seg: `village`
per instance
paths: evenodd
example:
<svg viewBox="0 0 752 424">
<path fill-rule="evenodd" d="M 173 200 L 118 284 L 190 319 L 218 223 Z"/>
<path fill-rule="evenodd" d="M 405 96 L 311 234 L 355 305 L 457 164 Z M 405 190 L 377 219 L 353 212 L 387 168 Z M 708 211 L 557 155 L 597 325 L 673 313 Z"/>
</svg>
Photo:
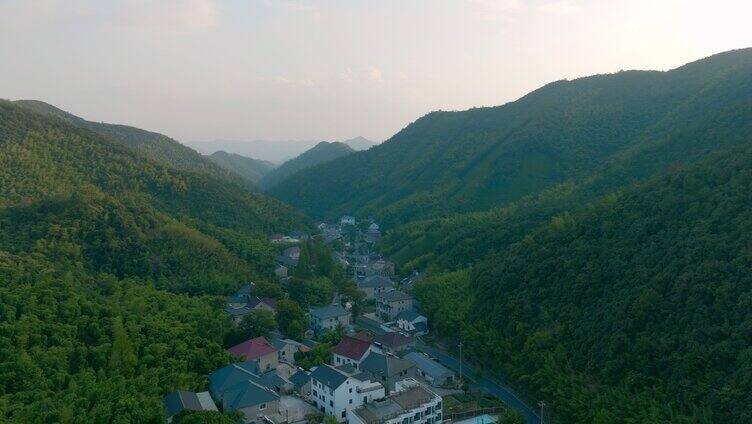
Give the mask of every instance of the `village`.
<svg viewBox="0 0 752 424">
<path fill-rule="evenodd" d="M 480 424 L 495 423 L 507 411 L 506 404 L 492 394 L 471 390 L 467 371 L 463 374 L 461 362 L 429 346 L 429 322 L 410 290 L 422 277 L 417 270 L 400 276 L 393 262 L 379 255 L 374 248 L 381 236 L 381 228 L 372 220 L 356 221 L 356 217 L 344 216 L 336 223 L 318 223 L 316 235 L 294 230 L 286 235 L 273 233 L 268 240 L 279 248 L 274 276 L 284 293 L 270 291 L 269 284 L 248 282 L 227 299 L 226 312 L 237 328 L 258 328 L 265 321 L 278 322 L 277 327 L 249 333 L 255 336 L 228 346 L 226 351 L 238 360 L 207 375 L 208 385 L 205 391 L 195 392 L 179 390 L 164 396 L 168 422 L 185 411 L 220 411 L 235 415 L 240 423 L 282 423 L 423 424 L 441 423 Z M 327 272 L 340 282 L 332 290 L 317 273 Z M 431 355 L 443 355 L 451 367 Z"/>
</svg>

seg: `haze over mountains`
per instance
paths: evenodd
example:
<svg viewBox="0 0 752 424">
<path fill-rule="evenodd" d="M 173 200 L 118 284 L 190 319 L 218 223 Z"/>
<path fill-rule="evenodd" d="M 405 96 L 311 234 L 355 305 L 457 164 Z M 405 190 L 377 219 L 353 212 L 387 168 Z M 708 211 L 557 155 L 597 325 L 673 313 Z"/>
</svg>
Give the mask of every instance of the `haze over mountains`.
<svg viewBox="0 0 752 424">
<path fill-rule="evenodd" d="M 309 140 L 269 141 L 265 140 L 243 141 L 214 140 L 216 141 L 189 141 L 184 143 L 204 154 L 208 155 L 221 150 L 226 152 L 239 154 L 251 158 L 269 161 L 278 164 L 293 158 L 310 149 L 316 146 L 321 141 Z M 365 150 L 377 144 L 363 137 L 358 136 L 354 138 L 341 141 L 342 143 L 346 144 L 356 151 Z"/>
</svg>

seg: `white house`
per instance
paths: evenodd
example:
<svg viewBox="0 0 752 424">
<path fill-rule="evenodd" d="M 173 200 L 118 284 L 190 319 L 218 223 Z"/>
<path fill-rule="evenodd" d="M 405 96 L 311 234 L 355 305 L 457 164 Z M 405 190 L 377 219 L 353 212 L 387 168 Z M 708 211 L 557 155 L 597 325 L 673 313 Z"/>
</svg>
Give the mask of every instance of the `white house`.
<svg viewBox="0 0 752 424">
<path fill-rule="evenodd" d="M 333 366 L 350 365 L 356 368 L 358 368 L 363 359 L 372 351 L 380 352 L 380 349 L 372 345 L 370 341 L 358 336 L 349 336 L 345 335 L 337 346 L 332 349 L 332 357 L 331 361 Z"/>
<path fill-rule="evenodd" d="M 320 365 L 311 374 L 311 400 L 314 406 L 323 413 L 335 417 L 338 421 L 343 422 L 347 420 L 348 411 L 373 401 L 385 397 L 385 389 L 380 383 L 371 381 L 360 375 L 351 375 L 328 365 Z"/>
<path fill-rule="evenodd" d="M 401 312 L 394 318 L 398 329 L 409 334 L 416 336 L 427 334 L 428 332 L 427 318 L 424 316 L 419 314 L 413 310 L 407 310 Z"/>
<path fill-rule="evenodd" d="M 442 406 L 442 398 L 426 387 L 413 379 L 408 379 L 397 383 L 397 391 L 385 399 L 376 401 L 351 410 L 347 413 L 347 420 L 349 424 L 369 424 L 373 423 L 388 424 L 400 424 L 404 423 L 419 424 L 428 424 L 439 423 L 443 421 Z"/>
</svg>

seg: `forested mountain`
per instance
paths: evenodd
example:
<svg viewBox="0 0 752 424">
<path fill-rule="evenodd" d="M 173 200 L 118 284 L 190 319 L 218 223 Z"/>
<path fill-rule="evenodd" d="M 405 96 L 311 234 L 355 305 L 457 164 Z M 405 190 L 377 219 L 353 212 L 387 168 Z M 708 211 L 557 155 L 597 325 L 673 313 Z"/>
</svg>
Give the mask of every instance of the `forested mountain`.
<svg viewBox="0 0 752 424">
<path fill-rule="evenodd" d="M 549 402 L 560 422 L 575 423 L 749 422 L 752 415 L 752 292 L 752 140 L 697 164 L 607 196 L 578 211 L 563 214 L 516 242 L 481 261 L 474 268 L 424 279 L 415 290 L 440 333 L 461 337 L 467 353 L 489 369 L 524 384 L 524 388 Z"/>
<path fill-rule="evenodd" d="M 100 134 L 53 117 L 44 116 L 5 101 L 0 101 L 0 358 L 0 422 L 159 422 L 165 420 L 161 396 L 174 388 L 205 389 L 205 374 L 231 360 L 222 348 L 222 338 L 230 329 L 229 319 L 222 314 L 220 298 L 203 297 L 226 294 L 251 279 L 260 281 L 269 275 L 276 252 L 265 240 L 268 233 L 307 226 L 304 217 L 281 203 L 250 191 L 233 181 L 206 173 L 177 169 Z"/>
<path fill-rule="evenodd" d="M 273 163 L 267 161 L 250 158 L 237 154 L 225 152 L 221 150 L 207 156 L 210 160 L 226 170 L 233 172 L 254 183 L 255 183 L 275 167 Z"/>
<path fill-rule="evenodd" d="M 102 123 L 88 121 L 41 101 L 33 100 L 20 100 L 13 103 L 41 114 L 52 116 L 62 119 L 73 125 L 91 130 L 137 150 L 145 156 L 168 164 L 178 169 L 206 173 L 223 178 L 230 178 L 241 181 L 236 175 L 222 168 L 192 149 L 164 135 L 125 125 Z"/>
<path fill-rule="evenodd" d="M 354 150 L 347 145 L 339 142 L 320 142 L 315 146 L 296 157 L 282 164 L 278 167 L 267 173 L 258 183 L 259 188 L 267 190 L 273 187 L 298 172 L 317 165 L 322 165 L 336 159 L 350 155 Z"/>
<path fill-rule="evenodd" d="M 319 217 L 329 217 L 350 211 L 360 215 L 377 217 L 390 226 L 416 219 L 483 210 L 512 203 L 567 182 L 587 180 L 597 174 L 602 179 L 591 182 L 596 190 L 625 180 L 636 180 L 673 163 L 694 160 L 715 149 L 714 142 L 734 143 L 733 139 L 693 137 L 698 126 L 714 131 L 713 119 L 723 119 L 748 103 L 752 76 L 752 49 L 746 49 L 716 55 L 667 72 L 631 71 L 552 83 L 514 102 L 498 107 L 473 109 L 461 112 L 434 112 L 421 118 L 382 144 L 363 152 L 300 172 L 272 189 L 270 193 Z"/>
</svg>

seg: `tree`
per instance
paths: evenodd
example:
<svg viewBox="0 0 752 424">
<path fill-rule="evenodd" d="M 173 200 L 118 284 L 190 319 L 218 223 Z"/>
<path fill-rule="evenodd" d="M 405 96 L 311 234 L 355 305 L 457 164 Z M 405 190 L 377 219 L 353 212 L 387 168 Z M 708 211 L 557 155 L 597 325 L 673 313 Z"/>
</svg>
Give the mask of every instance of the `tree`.
<svg viewBox="0 0 752 424">
<path fill-rule="evenodd" d="M 276 317 L 280 330 L 288 337 L 295 340 L 301 340 L 303 337 L 308 324 L 305 312 L 296 301 L 289 299 L 282 299 L 277 304 L 277 315 Z"/>
<path fill-rule="evenodd" d="M 123 323 L 122 317 L 118 316 L 113 319 L 113 343 L 110 356 L 109 365 L 109 369 L 112 375 L 119 374 L 126 375 L 130 375 L 135 367 L 137 362 L 137 358 Z"/>
<path fill-rule="evenodd" d="M 503 415 L 500 419 L 499 424 L 525 424 L 525 420 L 522 415 L 518 412 L 514 410 L 508 409 Z"/>
<path fill-rule="evenodd" d="M 256 310 L 245 316 L 237 327 L 226 336 L 225 341 L 227 345 L 233 345 L 249 339 L 261 336 L 268 337 L 271 331 L 277 328 L 277 323 L 273 313 L 266 310 Z"/>
</svg>

